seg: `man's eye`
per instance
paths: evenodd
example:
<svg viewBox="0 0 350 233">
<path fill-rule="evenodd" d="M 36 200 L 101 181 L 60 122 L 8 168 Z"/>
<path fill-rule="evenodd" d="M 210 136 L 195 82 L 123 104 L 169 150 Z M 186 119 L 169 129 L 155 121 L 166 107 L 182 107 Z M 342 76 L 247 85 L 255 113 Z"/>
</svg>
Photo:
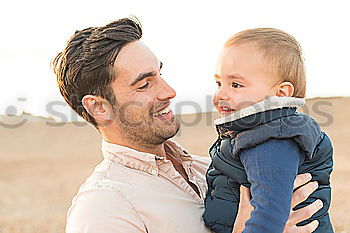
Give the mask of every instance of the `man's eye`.
<svg viewBox="0 0 350 233">
<path fill-rule="evenodd" d="M 148 87 L 149 83 L 147 82 L 146 84 L 138 88 L 139 89 L 146 89 Z"/>
<path fill-rule="evenodd" d="M 232 85 L 233 88 L 239 88 L 244 87 L 242 85 L 236 82 L 233 82 Z"/>
</svg>

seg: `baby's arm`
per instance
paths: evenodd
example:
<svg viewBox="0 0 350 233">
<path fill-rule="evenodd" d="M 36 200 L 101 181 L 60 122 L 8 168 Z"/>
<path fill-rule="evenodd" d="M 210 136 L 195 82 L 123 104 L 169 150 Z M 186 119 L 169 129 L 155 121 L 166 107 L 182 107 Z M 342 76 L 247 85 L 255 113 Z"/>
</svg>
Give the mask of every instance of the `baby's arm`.
<svg viewBox="0 0 350 233">
<path fill-rule="evenodd" d="M 284 227 L 288 218 L 290 211 L 294 180 L 297 174 L 299 164 L 303 161 L 304 157 L 298 146 L 294 141 L 289 139 L 283 140 L 272 139 L 253 148 L 242 151 L 240 155 L 241 160 L 247 173 L 248 181 L 252 184 L 250 189 L 252 197 L 251 204 L 255 207 L 250 218 L 246 223 L 244 233 L 257 232 L 262 233 L 266 232 L 271 233 L 278 233 L 283 232 Z"/>
</svg>

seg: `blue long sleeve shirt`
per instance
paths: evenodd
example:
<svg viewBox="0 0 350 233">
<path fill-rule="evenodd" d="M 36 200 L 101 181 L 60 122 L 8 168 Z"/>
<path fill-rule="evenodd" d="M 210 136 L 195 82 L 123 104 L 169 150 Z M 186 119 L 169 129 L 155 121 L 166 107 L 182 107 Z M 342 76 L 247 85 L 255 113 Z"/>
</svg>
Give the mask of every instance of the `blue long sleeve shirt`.
<svg viewBox="0 0 350 233">
<path fill-rule="evenodd" d="M 298 172 L 298 167 L 304 160 L 304 155 L 295 142 L 289 139 L 284 140 L 271 139 L 251 149 L 244 150 L 240 155 L 241 160 L 246 172 L 248 180 L 251 184 L 250 190 L 251 194 L 251 203 L 255 209 L 251 212 L 251 217 L 246 223 L 244 233 L 262 233 L 283 232 L 284 227 L 288 218 L 290 211 L 294 180 Z"/>
</svg>

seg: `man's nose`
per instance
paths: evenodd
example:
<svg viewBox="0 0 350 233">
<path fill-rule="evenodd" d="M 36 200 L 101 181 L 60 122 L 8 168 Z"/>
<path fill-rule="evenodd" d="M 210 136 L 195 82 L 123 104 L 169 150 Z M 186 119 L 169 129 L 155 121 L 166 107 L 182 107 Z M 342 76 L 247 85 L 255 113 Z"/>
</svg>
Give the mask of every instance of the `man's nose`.
<svg viewBox="0 0 350 233">
<path fill-rule="evenodd" d="M 158 99 L 161 100 L 171 99 L 175 97 L 176 95 L 176 94 L 175 90 L 168 85 L 168 83 L 166 83 L 161 77 L 159 84 L 160 84 L 159 86 L 160 90 L 158 94 Z"/>
</svg>

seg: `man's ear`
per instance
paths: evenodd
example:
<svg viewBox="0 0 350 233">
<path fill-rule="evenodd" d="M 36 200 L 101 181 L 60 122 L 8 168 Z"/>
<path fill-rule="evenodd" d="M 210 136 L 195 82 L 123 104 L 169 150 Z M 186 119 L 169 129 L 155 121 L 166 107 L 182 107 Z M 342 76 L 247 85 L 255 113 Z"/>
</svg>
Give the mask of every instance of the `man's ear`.
<svg viewBox="0 0 350 233">
<path fill-rule="evenodd" d="M 108 121 L 113 119 L 113 115 L 112 108 L 109 102 L 103 98 L 92 95 L 85 95 L 82 99 L 82 104 L 83 106 L 90 115 L 98 122 L 103 122 Z"/>
<path fill-rule="evenodd" d="M 276 91 L 276 96 L 285 97 L 291 97 L 293 95 L 294 91 L 294 87 L 292 83 L 288 82 L 282 82 L 282 83 L 278 85 L 278 87 Z"/>
</svg>

